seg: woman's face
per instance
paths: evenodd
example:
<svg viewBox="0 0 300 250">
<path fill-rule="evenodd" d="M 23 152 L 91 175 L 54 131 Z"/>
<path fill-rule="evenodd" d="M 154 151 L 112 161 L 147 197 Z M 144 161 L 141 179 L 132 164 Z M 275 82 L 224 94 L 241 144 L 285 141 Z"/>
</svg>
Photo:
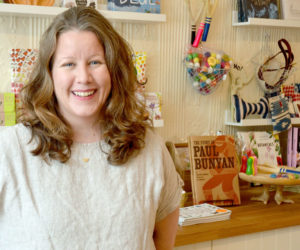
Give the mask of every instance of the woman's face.
<svg viewBox="0 0 300 250">
<path fill-rule="evenodd" d="M 111 91 L 111 78 L 106 64 L 104 50 L 94 33 L 89 31 L 84 31 L 72 30 L 61 34 L 58 39 L 52 67 L 52 77 L 54 85 L 54 90 L 58 103 L 59 110 L 61 114 L 71 125 L 82 121 L 95 123 L 99 119 L 101 110 Z"/>
</svg>

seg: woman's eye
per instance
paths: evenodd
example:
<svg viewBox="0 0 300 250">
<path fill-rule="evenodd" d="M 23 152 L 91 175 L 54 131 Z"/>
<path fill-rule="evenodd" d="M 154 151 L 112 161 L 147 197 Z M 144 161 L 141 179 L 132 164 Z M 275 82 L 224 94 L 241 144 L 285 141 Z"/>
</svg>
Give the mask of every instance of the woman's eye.
<svg viewBox="0 0 300 250">
<path fill-rule="evenodd" d="M 91 61 L 90 63 L 91 65 L 95 65 L 100 64 L 100 61 L 98 61 L 94 60 L 96 61 Z"/>
<path fill-rule="evenodd" d="M 69 67 L 71 67 L 75 64 L 73 63 L 66 63 L 62 66 Z"/>
</svg>

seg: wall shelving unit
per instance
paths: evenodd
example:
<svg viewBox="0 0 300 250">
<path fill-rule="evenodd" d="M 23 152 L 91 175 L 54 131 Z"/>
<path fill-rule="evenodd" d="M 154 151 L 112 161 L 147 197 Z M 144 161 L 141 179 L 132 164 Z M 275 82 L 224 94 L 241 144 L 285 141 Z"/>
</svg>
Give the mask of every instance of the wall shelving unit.
<svg viewBox="0 0 300 250">
<path fill-rule="evenodd" d="M 291 28 L 300 28 L 300 20 L 295 20 L 277 19 L 257 18 L 248 18 L 248 22 L 238 22 L 237 13 L 237 11 L 233 11 L 232 16 L 232 26 L 240 27 L 251 26 L 261 26 L 272 27 Z"/>
<path fill-rule="evenodd" d="M 0 15 L 24 16 L 33 17 L 53 17 L 68 9 L 63 7 L 45 6 L 26 5 L 16 4 L 12 4 L 0 3 Z M 103 10 L 102 9 L 98 11 L 104 16 L 111 21 L 121 22 L 136 23 L 157 23 L 166 22 L 166 14 L 141 13 L 135 12 L 126 12 Z"/>
<path fill-rule="evenodd" d="M 289 28 L 300 28 L 300 20 L 275 19 L 259 18 L 248 18 L 248 22 L 238 22 L 238 12 L 233 10 L 232 15 L 232 26 L 239 27 L 266 27 Z M 272 122 L 271 119 L 250 119 L 252 118 L 245 119 L 238 123 L 232 121 L 232 117 L 230 113 L 231 112 L 227 110 L 225 113 L 225 125 L 239 127 L 249 127 L 268 126 L 272 126 Z M 300 118 L 292 118 L 291 121 L 292 121 L 292 125 L 298 127 L 300 126 Z"/>
</svg>

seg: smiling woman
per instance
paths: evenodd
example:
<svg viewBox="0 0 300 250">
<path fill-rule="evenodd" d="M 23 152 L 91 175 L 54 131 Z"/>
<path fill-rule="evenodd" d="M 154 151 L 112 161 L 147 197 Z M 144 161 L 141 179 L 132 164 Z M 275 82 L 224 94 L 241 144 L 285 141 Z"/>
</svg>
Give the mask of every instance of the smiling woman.
<svg viewBox="0 0 300 250">
<path fill-rule="evenodd" d="M 91 8 L 76 7 L 68 10 L 56 17 L 44 34 L 40 43 L 38 60 L 27 84 L 21 91 L 22 108 L 19 123 L 0 132 L 0 250 L 11 250 L 86 249 L 90 250 L 125 249 L 170 250 L 174 244 L 178 219 L 178 207 L 180 202 L 182 181 L 176 171 L 172 160 L 161 138 L 152 131 L 145 117 L 145 108 L 138 100 L 135 93 L 137 80 L 131 56 L 132 52 L 129 46 L 104 17 L 97 11 Z"/>
</svg>

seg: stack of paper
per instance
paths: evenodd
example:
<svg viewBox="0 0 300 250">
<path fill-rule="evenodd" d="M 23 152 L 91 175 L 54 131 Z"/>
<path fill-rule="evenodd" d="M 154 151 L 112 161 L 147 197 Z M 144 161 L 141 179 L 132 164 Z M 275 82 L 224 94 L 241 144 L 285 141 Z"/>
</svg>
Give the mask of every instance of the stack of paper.
<svg viewBox="0 0 300 250">
<path fill-rule="evenodd" d="M 203 204 L 180 208 L 180 212 L 178 224 L 182 226 L 193 225 L 193 224 L 204 223 L 226 220 L 230 219 L 231 214 L 231 210 L 226 209 L 212 205 L 207 203 L 203 203 Z"/>
</svg>

